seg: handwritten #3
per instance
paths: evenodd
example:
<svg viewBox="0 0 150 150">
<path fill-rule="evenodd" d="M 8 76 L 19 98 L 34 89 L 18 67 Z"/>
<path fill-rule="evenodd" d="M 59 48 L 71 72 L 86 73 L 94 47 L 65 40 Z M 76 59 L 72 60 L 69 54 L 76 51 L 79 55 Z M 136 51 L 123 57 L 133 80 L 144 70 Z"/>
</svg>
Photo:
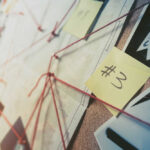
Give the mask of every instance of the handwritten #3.
<svg viewBox="0 0 150 150">
<path fill-rule="evenodd" d="M 115 88 L 122 89 L 123 88 L 123 84 L 122 81 L 126 82 L 125 81 L 127 80 L 127 76 L 122 72 L 120 70 L 119 74 L 120 72 L 120 76 L 116 76 L 116 80 L 118 81 L 112 82 L 111 83 Z M 112 74 L 110 73 L 116 73 L 115 68 L 116 70 L 116 66 L 111 65 L 109 68 L 109 66 L 105 66 L 105 70 L 101 70 L 102 74 L 100 75 L 103 76 L 106 78 Z"/>
</svg>

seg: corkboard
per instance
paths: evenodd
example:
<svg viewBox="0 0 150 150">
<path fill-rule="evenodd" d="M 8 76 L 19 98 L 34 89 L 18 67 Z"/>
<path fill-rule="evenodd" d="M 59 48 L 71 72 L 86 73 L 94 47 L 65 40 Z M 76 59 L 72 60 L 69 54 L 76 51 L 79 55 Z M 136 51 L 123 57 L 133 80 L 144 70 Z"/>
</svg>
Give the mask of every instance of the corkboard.
<svg viewBox="0 0 150 150">
<path fill-rule="evenodd" d="M 94 136 L 94 133 L 96 130 L 98 128 L 106 121 L 111 117 L 111 115 L 107 109 L 99 102 L 94 100 L 91 100 L 91 102 L 88 107 L 86 112 L 78 127 L 68 148 L 68 150 L 99 150 L 99 148 Z M 122 31 L 120 35 L 120 37 L 116 44 L 116 45 L 119 49 L 123 49 L 123 47 L 136 21 L 138 16 L 142 9 L 139 10 L 135 13 L 131 14 L 127 19 Z M 131 9 L 135 8 L 147 1 L 145 0 L 136 0 L 132 8 Z M 148 84 L 148 81 L 146 85 L 144 88 L 144 89 L 149 86 L 150 86 L 150 79 Z"/>
</svg>

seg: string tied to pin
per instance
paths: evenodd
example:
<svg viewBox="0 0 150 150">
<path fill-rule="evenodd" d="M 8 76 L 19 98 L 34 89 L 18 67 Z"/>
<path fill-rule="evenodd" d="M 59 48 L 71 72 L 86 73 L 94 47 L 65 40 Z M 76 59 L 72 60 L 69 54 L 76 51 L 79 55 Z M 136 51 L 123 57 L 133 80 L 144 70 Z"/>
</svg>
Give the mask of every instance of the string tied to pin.
<svg viewBox="0 0 150 150">
<path fill-rule="evenodd" d="M 62 18 L 59 23 L 57 21 L 52 32 L 51 33 L 51 34 L 47 41 L 50 42 L 52 39 L 53 38 L 58 36 L 58 34 L 56 34 L 56 31 L 61 25 L 70 12 L 76 3 L 77 1 L 78 0 L 74 0 L 73 2 L 65 14 Z"/>
<path fill-rule="evenodd" d="M 57 32 L 56 31 L 58 26 L 58 22 L 57 21 L 52 31 L 51 30 L 51 34 L 47 41 L 49 42 L 55 37 L 59 35 L 55 33 Z"/>
<path fill-rule="evenodd" d="M 56 58 L 54 59 L 59 59 L 59 58 L 56 54 L 52 55 Z"/>
<path fill-rule="evenodd" d="M 48 75 L 50 77 L 54 77 L 56 75 L 53 73 L 49 72 Z"/>
<path fill-rule="evenodd" d="M 75 44 L 76 44 L 82 40 L 85 39 L 90 36 L 103 29 L 117 21 L 129 15 L 130 14 L 131 14 L 136 11 L 145 6 L 149 4 L 150 2 L 145 2 L 145 3 L 134 9 L 118 18 L 99 28 L 83 37 L 80 39 L 74 42 L 59 50 L 56 52 L 58 53 L 65 50 L 66 49 L 74 45 Z M 48 33 L 47 34 L 31 44 L 31 45 L 24 49 L 23 49 L 18 53 L 14 56 L 13 56 L 7 60 L 2 64 L 0 66 L 6 65 L 6 64 L 11 62 L 11 61 L 17 57 L 21 56 L 25 51 L 29 50 L 29 49 L 37 44 L 44 39 L 50 34 L 52 33 L 52 31 Z M 77 0 L 73 1 L 75 2 Z"/>
<path fill-rule="evenodd" d="M 65 50 L 75 44 L 84 39 L 88 36 L 90 36 L 95 33 L 98 32 L 98 31 L 103 29 L 113 23 L 126 16 L 132 12 L 135 11 L 140 8 L 144 6 L 145 5 L 147 4 L 145 4 L 141 6 L 122 16 L 116 19 L 102 27 L 91 33 L 87 35 L 79 40 L 74 42 L 75 43 L 72 43 L 64 48 L 58 51 L 53 55 L 51 56 L 50 63 L 47 75 L 54 78 L 55 80 L 59 81 L 59 79 L 52 73 L 50 71 L 50 67 L 52 63 L 53 57 L 57 58 L 57 55 L 55 55 Z M 141 122 L 145 123 L 145 124 L 149 125 L 149 123 L 145 122 L 142 120 L 130 114 L 125 112 L 125 111 L 118 109 L 118 108 L 107 103 L 107 105 L 127 115 L 127 116 L 131 116 L 130 117 L 140 121 Z M 68 83 L 65 84 L 68 85 L 68 86 L 73 88 L 73 89 L 78 91 L 97 100 L 105 104 L 106 104 L 105 102 L 85 92 L 81 90 L 76 87 L 73 86 Z M 57 119 L 59 123 L 59 127 L 61 135 L 63 146 L 64 144 L 64 150 L 65 150 L 65 144 L 64 139 L 61 128 L 61 124 L 59 120 L 59 114 L 57 113 Z M 54 103 L 55 104 L 56 104 L 55 100 L 54 91 L 53 91 L 51 79 L 50 78 L 51 86 L 51 90 Z M 57 105 L 55 105 L 55 111 L 57 112 Z M 60 80 L 62 83 L 66 83 L 62 80 Z"/>
<path fill-rule="evenodd" d="M 33 21 L 36 25 L 38 30 L 42 32 L 43 31 L 42 26 L 38 23 L 37 19 L 28 5 L 25 1 L 26 0 L 23 0 L 23 2 L 25 6 Z"/>
</svg>

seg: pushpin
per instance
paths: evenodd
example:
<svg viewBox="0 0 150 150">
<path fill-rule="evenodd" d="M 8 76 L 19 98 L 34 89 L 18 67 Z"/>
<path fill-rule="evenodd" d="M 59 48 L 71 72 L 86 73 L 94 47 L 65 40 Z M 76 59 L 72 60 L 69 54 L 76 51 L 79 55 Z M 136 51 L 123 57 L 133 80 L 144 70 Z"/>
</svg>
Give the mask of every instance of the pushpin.
<svg viewBox="0 0 150 150">
<path fill-rule="evenodd" d="M 42 32 L 43 32 L 43 30 L 41 26 L 38 26 L 38 30 Z"/>
</svg>

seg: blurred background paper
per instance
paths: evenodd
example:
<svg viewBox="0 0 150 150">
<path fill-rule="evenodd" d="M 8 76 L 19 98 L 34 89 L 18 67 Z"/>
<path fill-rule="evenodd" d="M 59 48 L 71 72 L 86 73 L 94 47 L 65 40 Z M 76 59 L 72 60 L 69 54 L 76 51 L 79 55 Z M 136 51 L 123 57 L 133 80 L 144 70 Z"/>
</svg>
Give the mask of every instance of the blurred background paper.
<svg viewBox="0 0 150 150">
<path fill-rule="evenodd" d="M 103 2 L 91 0 L 80 0 L 77 6 L 77 7 L 73 13 L 71 17 L 64 27 L 64 31 L 66 31 L 74 35 L 79 38 L 83 37 L 84 36 L 85 36 L 93 22 L 97 14 L 103 3 Z"/>
<path fill-rule="evenodd" d="M 142 86 L 146 81 L 150 75 L 150 71 L 149 68 L 125 53 L 116 48 L 113 48 L 113 49 L 106 58 L 97 69 L 94 74 L 90 77 L 86 84 L 91 91 L 98 97 L 103 100 L 121 109 L 125 106 L 125 105 L 132 97 Z M 116 115 L 118 112 L 109 108 L 108 108 L 112 113 L 112 114 Z"/>
</svg>

